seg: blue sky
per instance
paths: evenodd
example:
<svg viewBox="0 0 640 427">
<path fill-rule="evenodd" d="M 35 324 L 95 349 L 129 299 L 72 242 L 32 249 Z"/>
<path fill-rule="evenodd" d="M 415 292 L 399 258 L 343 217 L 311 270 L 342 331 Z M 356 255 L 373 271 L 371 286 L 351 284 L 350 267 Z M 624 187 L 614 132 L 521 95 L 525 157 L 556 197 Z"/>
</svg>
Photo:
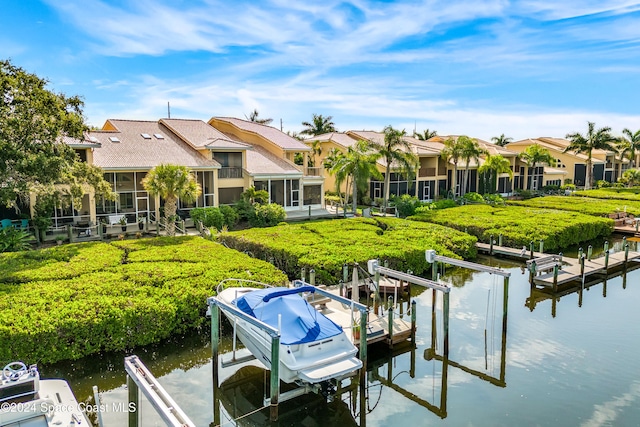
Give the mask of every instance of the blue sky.
<svg viewBox="0 0 640 427">
<path fill-rule="evenodd" d="M 359 0 L 348 2 L 329 0 L 318 1 L 116 0 L 3 0 L 0 15 L 0 57 L 49 80 L 51 90 L 84 97 L 87 122 L 100 127 L 107 118 L 155 120 L 166 116 L 169 101 L 173 118 L 245 117 L 256 107 L 262 117 L 274 118 L 274 125 L 288 131 L 301 131 L 301 121 L 309 121 L 314 113 L 332 116 L 338 130 L 381 130 L 386 124 L 411 132 L 434 128 L 440 134 L 465 134 L 487 140 L 502 133 L 515 139 L 543 136 L 564 137 L 567 132 L 586 131 L 588 120 L 599 126 L 610 126 L 617 135 L 623 128 L 640 129 L 640 3 L 614 0 L 551 0 L 385 1 Z"/>
</svg>

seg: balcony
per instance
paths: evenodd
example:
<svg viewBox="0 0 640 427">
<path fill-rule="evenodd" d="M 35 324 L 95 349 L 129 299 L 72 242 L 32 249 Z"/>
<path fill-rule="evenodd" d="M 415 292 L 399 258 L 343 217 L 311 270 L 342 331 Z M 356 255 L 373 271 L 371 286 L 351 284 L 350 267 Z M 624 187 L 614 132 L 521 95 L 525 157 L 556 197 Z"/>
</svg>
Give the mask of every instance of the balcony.
<svg viewBox="0 0 640 427">
<path fill-rule="evenodd" d="M 241 167 L 223 167 L 218 171 L 218 175 L 219 179 L 233 179 L 242 178 L 243 176 L 243 171 Z"/>
<path fill-rule="evenodd" d="M 436 176 L 436 168 L 420 168 L 419 171 L 419 177 L 432 177 Z"/>
<path fill-rule="evenodd" d="M 322 176 L 322 172 L 323 168 L 321 167 L 308 167 L 304 168 L 304 175 L 307 176 Z"/>
</svg>

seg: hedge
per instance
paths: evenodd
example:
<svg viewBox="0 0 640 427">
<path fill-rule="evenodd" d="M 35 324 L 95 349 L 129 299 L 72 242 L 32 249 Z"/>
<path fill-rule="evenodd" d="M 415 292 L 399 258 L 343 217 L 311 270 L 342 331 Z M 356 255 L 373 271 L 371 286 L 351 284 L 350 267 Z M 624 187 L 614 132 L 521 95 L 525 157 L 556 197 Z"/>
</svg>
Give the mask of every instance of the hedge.
<svg viewBox="0 0 640 427">
<path fill-rule="evenodd" d="M 612 199 L 625 200 L 640 201 L 640 187 L 632 187 L 630 188 L 608 188 L 579 191 L 572 193 L 573 196 L 594 198 L 601 199 Z"/>
<path fill-rule="evenodd" d="M 503 234 L 503 245 L 513 247 L 528 246 L 530 241 L 544 240 L 545 249 L 556 250 L 564 248 L 603 236 L 608 236 L 613 230 L 614 221 L 607 218 L 596 217 L 568 211 L 511 206 L 495 207 L 484 205 L 473 205 L 440 210 L 427 211 L 408 218 L 417 221 L 430 222 L 443 225 L 467 232 L 477 237 L 481 241 L 488 243 L 492 234 L 497 241 L 499 234 Z"/>
<path fill-rule="evenodd" d="M 269 228 L 253 229 L 223 233 L 218 236 L 219 241 L 232 248 L 249 253 L 255 257 L 272 261 L 292 279 L 299 277 L 302 267 L 315 269 L 318 284 L 336 284 L 342 277 L 342 264 L 355 262 L 360 263 L 365 269 L 367 260 L 376 258 L 389 260 L 391 268 L 405 271 L 409 269 L 418 274 L 426 273 L 428 266 L 423 255 L 426 249 L 435 249 L 439 254 L 452 257 L 469 259 L 476 257 L 475 238 L 454 230 L 434 224 L 426 224 L 394 218 L 355 218 L 345 219 L 322 220 L 293 224 L 284 224 Z"/>
<path fill-rule="evenodd" d="M 199 237 L 179 237 L 117 241 L 110 243 L 95 242 L 66 245 L 35 251 L 0 254 L 0 267 L 4 273 L 0 287 L 0 361 L 23 360 L 46 363 L 67 359 L 75 359 L 102 351 L 120 351 L 151 343 L 202 325 L 205 320 L 206 298 L 214 294 L 216 286 L 221 280 L 232 277 L 250 279 L 278 285 L 286 283 L 286 276 L 271 265 Z"/>
<path fill-rule="evenodd" d="M 589 215 L 602 216 L 607 216 L 612 213 L 624 211 L 636 215 L 640 215 L 640 201 L 613 199 L 608 200 L 585 197 L 561 196 L 547 196 L 532 199 L 517 201 L 508 201 L 509 205 L 523 206 L 534 208 L 547 208 L 578 212 Z"/>
</svg>

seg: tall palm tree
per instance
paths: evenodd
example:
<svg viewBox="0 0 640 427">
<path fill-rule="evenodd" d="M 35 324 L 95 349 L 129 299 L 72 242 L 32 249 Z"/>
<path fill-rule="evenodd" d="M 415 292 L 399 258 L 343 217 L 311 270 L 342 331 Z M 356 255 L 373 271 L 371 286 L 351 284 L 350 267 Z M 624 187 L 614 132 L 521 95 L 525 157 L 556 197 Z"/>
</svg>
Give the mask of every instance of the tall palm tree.
<svg viewBox="0 0 640 427">
<path fill-rule="evenodd" d="M 372 149 L 378 152 L 381 158 L 385 160 L 386 166 L 384 181 L 384 203 L 385 213 L 388 204 L 390 188 L 390 177 L 392 168 L 407 176 L 409 182 L 414 175 L 418 165 L 418 158 L 411 150 L 411 144 L 404 138 L 406 134 L 405 130 L 395 130 L 391 125 L 384 127 L 384 139 L 383 143 L 371 143 Z"/>
<path fill-rule="evenodd" d="M 270 124 L 273 120 L 272 118 L 268 118 L 264 119 L 259 118 L 259 113 L 257 109 L 254 109 L 249 115 L 249 116 L 244 115 L 249 121 L 257 123 L 266 125 Z"/>
<path fill-rule="evenodd" d="M 595 123 L 588 121 L 588 131 L 586 135 L 575 132 L 565 136 L 571 142 L 564 152 L 571 151 L 578 153 L 584 153 L 587 157 L 586 166 L 585 189 L 590 189 L 592 186 L 593 175 L 592 154 L 592 150 L 601 150 L 617 152 L 616 147 L 613 145 L 618 141 L 611 134 L 611 127 L 605 127 L 595 130 Z"/>
<path fill-rule="evenodd" d="M 479 157 L 487 152 L 480 146 L 476 139 L 472 139 L 467 136 L 463 135 L 458 138 L 458 142 L 462 147 L 461 155 L 461 159 L 465 161 L 464 186 L 464 193 L 468 192 L 469 186 L 469 166 L 472 159 L 477 163 L 479 163 Z"/>
<path fill-rule="evenodd" d="M 622 130 L 623 136 L 620 141 L 620 145 L 619 146 L 621 158 L 623 158 L 627 154 L 632 167 L 636 167 L 636 156 L 637 152 L 640 152 L 640 130 L 633 133 L 627 128 Z"/>
<path fill-rule="evenodd" d="M 425 141 L 433 137 L 437 136 L 437 132 L 436 130 L 430 131 L 428 128 L 421 133 L 415 131 L 413 135 L 416 139 Z"/>
<path fill-rule="evenodd" d="M 550 166 L 555 166 L 556 160 L 550 153 L 547 149 L 543 147 L 538 144 L 534 144 L 527 147 L 524 152 L 520 153 L 519 156 L 527 165 L 527 173 L 525 176 L 525 183 L 529 182 L 528 181 L 528 177 L 530 173 L 530 169 L 540 164 L 546 164 Z"/>
<path fill-rule="evenodd" d="M 497 145 L 503 147 L 514 140 L 510 137 L 505 137 L 504 133 L 497 137 L 492 137 L 491 140 Z"/>
<path fill-rule="evenodd" d="M 628 187 L 637 186 L 640 182 L 640 169 L 627 169 L 623 174 L 621 178 L 621 182 L 626 183 Z"/>
<path fill-rule="evenodd" d="M 505 158 L 502 155 L 499 154 L 495 155 L 488 155 L 482 165 L 478 169 L 479 173 L 483 174 L 485 178 L 484 183 L 485 192 L 495 193 L 497 188 L 497 179 L 499 174 L 508 173 L 510 178 L 513 179 L 513 172 L 511 169 L 509 160 Z M 491 191 L 487 191 L 488 188 Z"/>
<path fill-rule="evenodd" d="M 448 137 L 444 142 L 444 147 L 441 152 L 441 158 L 448 162 L 450 161 L 454 164 L 454 168 L 451 185 L 453 195 L 456 196 L 456 183 L 457 179 L 458 163 L 462 156 L 462 144 L 458 143 L 458 138 Z"/>
<path fill-rule="evenodd" d="M 175 223 L 174 219 L 176 214 L 178 199 L 188 202 L 194 201 L 201 193 L 201 188 L 187 167 L 183 166 L 168 164 L 163 164 L 152 168 L 142 181 L 143 186 L 148 193 L 152 196 L 159 196 L 165 200 L 164 207 L 165 218 L 167 218 L 166 231 L 169 236 L 175 236 Z"/>
<path fill-rule="evenodd" d="M 348 148 L 346 153 L 337 153 L 330 170 L 330 173 L 335 175 L 338 189 L 344 181 L 346 184 L 347 195 L 350 187 L 352 191 L 352 209 L 355 215 L 357 208 L 357 194 L 359 189 L 364 194 L 367 190 L 368 183 L 371 178 L 381 179 L 383 175 L 378 171 L 376 162 L 380 155 L 372 151 L 370 144 L 366 141 L 360 140 L 355 145 Z"/>
<path fill-rule="evenodd" d="M 302 124 L 305 128 L 299 133 L 302 135 L 306 135 L 315 136 L 331 132 L 337 132 L 335 125 L 332 120 L 332 116 L 323 117 L 323 115 L 314 113 L 312 118 L 312 122 L 302 122 Z"/>
<path fill-rule="evenodd" d="M 312 153 L 311 166 L 316 166 L 316 157 L 321 155 L 322 154 L 322 150 L 321 141 L 316 140 L 311 142 L 310 147 L 311 145 Z"/>
</svg>

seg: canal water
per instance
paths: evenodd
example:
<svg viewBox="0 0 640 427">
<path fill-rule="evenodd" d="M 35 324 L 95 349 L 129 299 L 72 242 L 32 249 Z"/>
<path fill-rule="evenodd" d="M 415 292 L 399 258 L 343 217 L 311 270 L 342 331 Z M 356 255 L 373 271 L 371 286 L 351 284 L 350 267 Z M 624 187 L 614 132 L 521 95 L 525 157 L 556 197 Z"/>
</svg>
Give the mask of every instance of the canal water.
<svg viewBox="0 0 640 427">
<path fill-rule="evenodd" d="M 328 400 L 316 395 L 308 395 L 280 405 L 278 423 L 269 424 L 269 409 L 262 409 L 265 392 L 265 370 L 258 365 L 222 371 L 223 384 L 214 398 L 209 327 L 163 343 L 134 351 L 197 426 L 229 425 L 372 426 L 406 425 L 419 426 L 640 426 L 640 369 L 637 362 L 640 349 L 640 268 L 560 292 L 556 296 L 532 289 L 522 263 L 485 257 L 477 261 L 511 272 L 506 294 L 502 277 L 459 269 L 442 270 L 442 280 L 451 283 L 448 352 L 445 356 L 442 297 L 437 295 L 434 306 L 432 290 L 414 291 L 417 304 L 417 345 L 400 347 L 391 352 L 382 346 L 370 349 L 366 381 L 349 390 L 340 390 Z M 42 377 L 63 377 L 69 381 L 79 400 L 93 404 L 91 386 L 98 385 L 106 412 L 102 415 L 106 426 L 127 426 L 127 414 L 122 410 L 127 399 L 123 362 L 124 354 L 107 354 L 76 361 L 41 367 Z M 163 426 L 147 402 L 141 399 L 142 426 Z M 231 350 L 228 327 L 222 350 Z"/>
</svg>

